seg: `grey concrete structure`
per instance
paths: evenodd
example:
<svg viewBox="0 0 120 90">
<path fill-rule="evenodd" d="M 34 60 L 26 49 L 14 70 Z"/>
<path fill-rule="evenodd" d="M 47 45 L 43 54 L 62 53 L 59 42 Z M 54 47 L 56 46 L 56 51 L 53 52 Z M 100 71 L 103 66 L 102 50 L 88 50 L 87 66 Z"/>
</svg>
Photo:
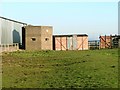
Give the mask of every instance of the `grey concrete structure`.
<svg viewBox="0 0 120 90">
<path fill-rule="evenodd" d="M 22 41 L 23 45 L 23 48 L 26 50 L 52 50 L 52 36 L 53 30 L 52 26 L 25 26 L 22 31 L 22 36 L 23 40 L 22 38 L 23 43 Z"/>
</svg>

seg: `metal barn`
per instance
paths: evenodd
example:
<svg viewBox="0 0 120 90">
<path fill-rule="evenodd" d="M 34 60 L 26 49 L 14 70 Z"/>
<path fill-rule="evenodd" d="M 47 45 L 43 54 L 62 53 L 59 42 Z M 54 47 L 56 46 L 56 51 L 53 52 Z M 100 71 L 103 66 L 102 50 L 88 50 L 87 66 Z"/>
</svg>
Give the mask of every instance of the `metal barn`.
<svg viewBox="0 0 120 90">
<path fill-rule="evenodd" d="M 9 44 L 18 43 L 22 43 L 22 28 L 24 25 L 28 25 L 25 23 L 19 22 L 17 21 L 2 17 L 0 17 L 0 44 Z"/>
<path fill-rule="evenodd" d="M 0 16 L 0 48 L 2 48 L 2 50 L 0 50 L 1 51 L 8 51 L 13 49 L 12 46 L 16 46 L 17 44 L 17 48 L 18 50 L 18 46 L 22 43 L 22 27 L 28 24 L 17 21 L 13 20 L 3 17 Z"/>
<path fill-rule="evenodd" d="M 77 35 L 53 35 L 53 50 L 88 50 L 88 35 L 84 34 L 81 34 Z"/>
</svg>

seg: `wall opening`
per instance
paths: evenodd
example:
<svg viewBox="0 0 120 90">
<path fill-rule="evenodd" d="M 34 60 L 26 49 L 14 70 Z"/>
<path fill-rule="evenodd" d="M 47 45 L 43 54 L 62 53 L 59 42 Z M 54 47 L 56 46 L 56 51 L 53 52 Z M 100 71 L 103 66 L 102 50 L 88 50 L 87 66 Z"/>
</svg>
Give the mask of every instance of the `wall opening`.
<svg viewBox="0 0 120 90">
<path fill-rule="evenodd" d="M 48 41 L 49 39 L 50 38 L 45 38 L 45 41 Z"/>
<path fill-rule="evenodd" d="M 36 41 L 36 38 L 32 37 L 31 39 L 32 41 Z"/>
</svg>

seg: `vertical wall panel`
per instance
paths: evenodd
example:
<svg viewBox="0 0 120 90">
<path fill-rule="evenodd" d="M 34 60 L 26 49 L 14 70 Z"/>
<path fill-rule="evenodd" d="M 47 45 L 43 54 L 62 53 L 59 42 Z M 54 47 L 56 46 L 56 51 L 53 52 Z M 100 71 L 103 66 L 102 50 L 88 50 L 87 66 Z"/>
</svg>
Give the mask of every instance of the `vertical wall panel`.
<svg viewBox="0 0 120 90">
<path fill-rule="evenodd" d="M 71 42 L 70 37 L 67 37 L 67 49 L 70 50 L 71 44 Z"/>
<path fill-rule="evenodd" d="M 2 25 L 1 23 L 2 27 L 2 33 L 1 38 L 2 38 L 1 42 L 2 44 L 6 44 L 7 40 L 7 38 L 6 34 L 5 34 L 7 30 L 6 29 L 6 22 L 3 18 L 2 20 Z"/>
<path fill-rule="evenodd" d="M 2 20 L 0 17 L 0 45 L 1 43 L 1 37 L 2 33 L 1 35 L 2 31 L 2 24 L 1 26 L 2 22 L 1 20 Z"/>
<path fill-rule="evenodd" d="M 60 42 L 60 37 L 55 37 L 55 46 L 56 50 L 61 50 L 61 44 L 60 46 L 61 40 Z"/>
<path fill-rule="evenodd" d="M 12 35 L 11 30 L 12 32 L 11 28 L 12 30 L 12 25 L 11 21 L 6 20 L 2 19 L 2 25 L 1 23 L 2 27 L 2 34 L 1 32 L 2 36 L 1 34 L 2 41 L 1 39 L 1 44 L 12 44 Z"/>
<path fill-rule="evenodd" d="M 77 50 L 77 35 L 73 35 L 73 50 Z"/>
<path fill-rule="evenodd" d="M 8 36 L 7 39 L 7 44 L 12 44 L 13 43 L 12 40 L 12 22 L 11 21 L 7 21 L 7 30 L 6 35 Z"/>
<path fill-rule="evenodd" d="M 85 37 L 84 35 L 83 40 L 84 40 L 83 43 L 83 50 L 87 50 L 88 48 L 88 37 Z"/>
<path fill-rule="evenodd" d="M 0 18 L 0 44 L 9 44 L 18 43 L 22 43 L 22 30 L 23 24 L 12 21 L 2 18 Z"/>
<path fill-rule="evenodd" d="M 78 35 L 62 35 L 60 36 L 54 36 L 55 38 L 55 50 L 88 50 L 88 36 Z"/>
<path fill-rule="evenodd" d="M 61 46 L 62 44 L 62 50 L 66 50 L 66 37 L 61 37 L 62 41 L 61 39 L 62 43 Z"/>
<path fill-rule="evenodd" d="M 78 50 L 82 50 L 82 46 L 83 38 L 78 36 L 77 39 L 77 44 L 78 42 L 77 47 Z"/>
</svg>

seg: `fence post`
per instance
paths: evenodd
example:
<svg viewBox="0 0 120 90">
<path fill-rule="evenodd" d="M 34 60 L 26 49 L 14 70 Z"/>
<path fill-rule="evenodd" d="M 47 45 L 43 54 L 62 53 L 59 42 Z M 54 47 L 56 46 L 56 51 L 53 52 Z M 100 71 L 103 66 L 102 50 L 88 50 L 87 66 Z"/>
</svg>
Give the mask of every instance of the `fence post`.
<svg viewBox="0 0 120 90">
<path fill-rule="evenodd" d="M 110 44 L 112 50 L 112 35 L 110 35 Z"/>
<path fill-rule="evenodd" d="M 17 50 L 19 50 L 19 47 L 17 42 Z"/>
<path fill-rule="evenodd" d="M 6 52 L 6 45 L 4 45 L 5 49 Z"/>
<path fill-rule="evenodd" d="M 10 51 L 9 47 L 9 43 L 8 46 L 8 51 Z"/>
<path fill-rule="evenodd" d="M 82 51 L 83 49 L 83 35 L 82 37 Z"/>
<path fill-rule="evenodd" d="M 1 53 L 3 51 L 3 47 L 1 43 Z"/>
<path fill-rule="evenodd" d="M 120 38 L 118 41 L 118 46 L 120 49 Z"/>
<path fill-rule="evenodd" d="M 106 34 L 105 36 L 105 49 L 106 47 Z"/>
<path fill-rule="evenodd" d="M 101 34 L 99 38 L 100 40 L 99 45 L 99 49 L 101 49 Z"/>
</svg>

